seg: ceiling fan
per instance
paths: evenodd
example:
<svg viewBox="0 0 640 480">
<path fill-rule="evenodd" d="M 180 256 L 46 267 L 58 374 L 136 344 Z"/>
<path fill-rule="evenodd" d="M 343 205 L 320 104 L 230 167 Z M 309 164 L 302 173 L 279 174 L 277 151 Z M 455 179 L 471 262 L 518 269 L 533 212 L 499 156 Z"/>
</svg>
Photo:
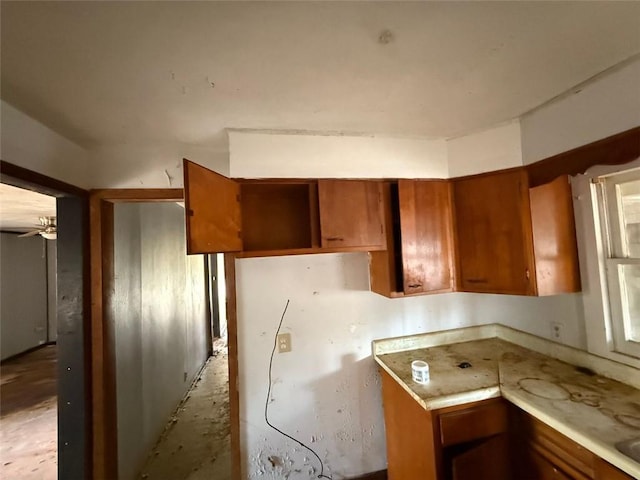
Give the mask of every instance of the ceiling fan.
<svg viewBox="0 0 640 480">
<path fill-rule="evenodd" d="M 29 237 L 34 236 L 39 234 L 44 238 L 48 240 L 55 240 L 57 236 L 56 216 L 43 216 L 39 218 L 40 224 L 39 228 L 36 229 L 24 234 L 18 236 L 21 237 Z"/>
</svg>

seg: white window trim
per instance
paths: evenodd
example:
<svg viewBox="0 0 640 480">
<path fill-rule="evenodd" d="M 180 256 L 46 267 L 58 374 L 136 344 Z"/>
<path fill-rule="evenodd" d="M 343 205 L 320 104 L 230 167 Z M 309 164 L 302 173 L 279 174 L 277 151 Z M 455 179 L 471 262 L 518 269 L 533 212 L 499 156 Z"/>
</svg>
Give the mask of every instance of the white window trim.
<svg viewBox="0 0 640 480">
<path fill-rule="evenodd" d="M 599 230 L 600 215 L 595 200 L 595 185 L 591 182 L 595 178 L 605 175 L 640 167 L 640 158 L 630 163 L 619 166 L 598 166 L 591 169 L 584 175 L 579 175 L 572 178 L 572 186 L 574 198 L 574 206 L 582 286 L 582 295 L 585 331 L 587 343 L 586 347 L 589 352 L 640 369 L 640 359 L 617 352 L 615 342 L 614 332 L 609 311 L 609 301 L 605 248 Z"/>
</svg>

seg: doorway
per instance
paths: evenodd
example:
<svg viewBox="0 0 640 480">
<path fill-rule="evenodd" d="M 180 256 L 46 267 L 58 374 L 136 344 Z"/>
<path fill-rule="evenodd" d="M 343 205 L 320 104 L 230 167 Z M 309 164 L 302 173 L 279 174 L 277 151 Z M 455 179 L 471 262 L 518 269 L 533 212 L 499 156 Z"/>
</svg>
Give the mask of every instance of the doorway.
<svg viewBox="0 0 640 480">
<path fill-rule="evenodd" d="M 41 223 L 35 236 L 45 260 L 45 270 L 56 274 L 43 280 L 55 289 L 48 289 L 45 300 L 31 302 L 48 311 L 46 324 L 36 326 L 19 341 L 10 334 L 11 346 L 22 356 L 3 364 L 3 389 L 13 391 L 18 398 L 2 407 L 8 408 L 2 413 L 21 415 L 26 418 L 37 419 L 40 426 L 38 437 L 44 441 L 45 461 L 32 469 L 34 474 L 43 469 L 35 478 L 87 478 L 90 471 L 90 428 L 88 379 L 89 349 L 87 344 L 88 262 L 85 256 L 88 249 L 88 192 L 52 178 L 0 160 L 1 184 L 54 198 L 55 229 L 51 228 L 51 219 Z M 18 280 L 14 277 L 22 272 L 19 265 L 10 279 L 3 270 L 0 288 L 7 289 Z M 4 247 L 16 242 L 20 249 L 26 249 L 27 242 L 17 243 L 28 238 L 18 238 L 14 235 L 5 238 Z M 15 381 L 21 375 L 23 382 L 19 388 L 4 388 Z M 19 286 L 25 291 L 35 287 L 35 283 L 27 282 Z M 56 247 L 47 244 L 54 235 L 56 239 Z M 32 437 L 23 437 L 22 441 L 34 442 Z M 55 341 L 55 345 L 39 348 Z M 54 460 L 57 456 L 57 475 Z M 32 389 L 37 384 L 40 390 Z"/>
<path fill-rule="evenodd" d="M 38 479 L 53 480 L 57 478 L 57 413 L 56 282 L 55 197 L 0 183 L 0 442 L 0 473 L 7 478 Z"/>
<path fill-rule="evenodd" d="M 145 295 L 161 303 L 169 301 L 181 287 L 168 278 L 169 272 L 178 272 L 186 261 L 188 271 L 203 271 L 202 284 L 188 286 L 192 295 L 202 299 L 207 311 L 201 317 L 203 323 L 188 328 L 203 329 L 199 341 L 206 339 L 205 350 L 209 360 L 197 375 L 180 365 L 179 377 L 164 381 L 177 391 L 193 380 L 192 388 L 179 405 L 165 432 L 174 431 L 185 422 L 176 419 L 188 403 L 194 404 L 197 388 L 206 382 L 207 372 L 213 361 L 219 368 L 222 358 L 214 358 L 219 354 L 221 338 L 225 328 L 224 322 L 215 323 L 215 303 L 227 307 L 227 340 L 229 352 L 229 363 L 223 367 L 227 378 L 224 400 L 230 413 L 231 441 L 238 444 L 237 396 L 229 396 L 230 387 L 235 389 L 235 375 L 229 374 L 237 364 L 235 325 L 235 300 L 232 289 L 222 301 L 215 291 L 224 285 L 220 277 L 233 277 L 235 265 L 232 258 L 216 257 L 214 262 L 207 256 L 185 256 L 184 210 L 180 209 L 178 222 L 176 222 L 176 203 L 182 200 L 182 189 L 158 190 L 106 190 L 93 192 L 91 200 L 92 226 L 92 256 L 101 260 L 92 271 L 92 283 L 96 297 L 100 294 L 99 310 L 94 301 L 93 338 L 95 364 L 101 364 L 103 368 L 94 370 L 94 414 L 95 422 L 94 477 L 126 479 L 140 472 L 147 478 L 153 478 L 153 468 L 139 472 L 140 453 L 149 452 L 152 460 L 163 456 L 160 444 L 166 436 L 163 432 L 156 446 L 147 441 L 154 438 L 147 430 L 144 444 L 136 458 L 124 458 L 131 453 L 122 434 L 123 421 L 129 427 L 135 426 L 123 406 L 123 397 L 130 396 L 140 407 L 141 416 L 148 418 L 144 392 L 133 392 L 141 383 L 134 381 L 126 382 L 123 372 L 130 376 L 146 378 L 144 364 L 159 368 L 159 356 L 152 362 L 130 356 L 128 361 L 122 351 L 123 341 L 137 343 L 136 338 L 152 338 L 152 334 L 122 335 L 122 317 L 117 311 L 121 306 L 119 291 L 123 288 L 135 296 L 139 284 L 142 299 L 133 298 L 135 302 L 150 303 L 144 300 Z M 181 355 L 183 343 L 196 354 L 200 347 L 187 340 L 196 336 L 175 330 L 152 341 L 145 347 L 135 349 L 145 358 L 145 349 L 161 351 L 166 355 Z M 191 446 L 188 440 L 170 452 L 170 467 L 179 467 L 178 451 L 190 452 Z M 144 315 L 150 315 L 148 310 L 139 319 L 125 323 L 129 327 L 145 324 Z M 155 259 L 151 270 L 145 274 L 150 267 L 138 262 L 148 256 Z M 174 367 L 167 365 L 155 373 L 161 378 Z M 133 282 L 134 289 L 117 284 L 125 278 Z M 194 428 L 208 427 L 207 421 L 202 418 L 199 422 L 193 422 Z M 153 284 L 164 291 L 161 296 L 155 295 Z M 142 437 L 135 433 L 130 440 L 136 443 Z M 195 281 L 196 276 L 189 274 L 186 282 Z M 167 470 L 161 470 L 161 476 L 156 478 L 166 478 Z M 212 414 L 215 407 L 210 404 L 207 411 Z M 167 223 L 167 214 L 173 218 L 172 224 Z M 202 435 L 192 443 L 204 441 Z M 165 259 L 173 265 L 162 266 Z M 157 247 L 167 242 L 172 246 Z M 186 329 L 186 322 L 178 322 Z M 190 303 L 183 300 L 183 307 Z M 149 429 L 157 429 L 157 423 Z M 139 273 L 136 265 L 141 265 Z"/>
</svg>

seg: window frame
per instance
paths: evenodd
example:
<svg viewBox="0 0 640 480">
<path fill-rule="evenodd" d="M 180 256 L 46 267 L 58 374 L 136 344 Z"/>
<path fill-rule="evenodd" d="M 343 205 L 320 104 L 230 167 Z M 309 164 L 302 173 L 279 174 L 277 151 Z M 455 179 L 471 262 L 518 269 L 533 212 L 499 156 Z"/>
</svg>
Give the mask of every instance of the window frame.
<svg viewBox="0 0 640 480">
<path fill-rule="evenodd" d="M 640 359 L 640 342 L 630 338 L 627 334 L 631 329 L 631 320 L 624 305 L 626 294 L 625 285 L 622 279 L 624 266 L 635 266 L 640 265 L 640 258 L 630 257 L 624 234 L 623 218 L 619 192 L 621 184 L 640 179 L 640 168 L 633 168 L 598 176 L 592 179 L 594 186 L 592 190 L 594 209 L 596 233 L 600 238 L 603 247 L 599 249 L 600 264 L 604 269 L 604 280 L 602 288 L 606 301 L 604 307 L 607 311 L 605 317 L 609 334 L 609 346 L 613 351 L 633 358 Z"/>
<path fill-rule="evenodd" d="M 576 347 L 585 350 L 594 355 L 625 365 L 640 369 L 640 359 L 616 351 L 613 339 L 608 302 L 608 291 L 604 258 L 604 248 L 601 236 L 599 234 L 600 223 L 596 186 L 593 182 L 596 177 L 640 167 L 640 157 L 623 165 L 597 165 L 590 168 L 583 174 L 572 175 L 571 180 L 579 258 L 582 292 L 576 296 L 577 306 L 577 328 Z"/>
</svg>

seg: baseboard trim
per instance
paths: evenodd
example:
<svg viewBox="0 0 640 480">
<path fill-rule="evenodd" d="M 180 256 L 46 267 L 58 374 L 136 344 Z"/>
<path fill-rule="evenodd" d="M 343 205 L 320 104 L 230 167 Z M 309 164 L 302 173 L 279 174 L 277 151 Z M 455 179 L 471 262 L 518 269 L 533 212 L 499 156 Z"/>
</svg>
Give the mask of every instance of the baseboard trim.
<svg viewBox="0 0 640 480">
<path fill-rule="evenodd" d="M 374 472 L 355 477 L 351 477 L 350 480 L 387 480 L 387 470 L 382 470 Z"/>
</svg>

